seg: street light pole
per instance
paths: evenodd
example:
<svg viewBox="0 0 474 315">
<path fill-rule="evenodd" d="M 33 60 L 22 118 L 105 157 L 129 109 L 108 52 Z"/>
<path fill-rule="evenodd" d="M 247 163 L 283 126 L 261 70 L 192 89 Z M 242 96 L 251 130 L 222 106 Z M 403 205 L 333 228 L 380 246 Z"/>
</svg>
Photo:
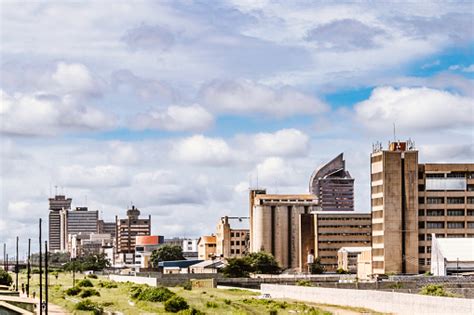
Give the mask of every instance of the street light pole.
<svg viewBox="0 0 474 315">
<path fill-rule="evenodd" d="M 28 249 L 27 266 L 27 280 L 26 291 L 27 297 L 29 297 L 30 279 L 31 267 L 30 263 L 31 247 L 31 239 L 28 239 Z"/>
<path fill-rule="evenodd" d="M 47 315 L 48 313 L 48 243 L 49 242 L 45 241 L 45 314 Z"/>
<path fill-rule="evenodd" d="M 41 234 L 42 220 L 40 217 L 39 222 L 39 294 L 40 300 L 39 309 L 40 307 L 39 314 L 42 315 L 43 313 L 43 304 L 42 285 L 42 241 Z"/>
<path fill-rule="evenodd" d="M 18 282 L 19 266 L 19 257 L 18 259 L 19 253 L 19 238 L 17 235 L 16 240 L 16 265 L 15 267 L 16 279 L 15 283 L 16 287 L 16 291 L 19 292 Z"/>
</svg>

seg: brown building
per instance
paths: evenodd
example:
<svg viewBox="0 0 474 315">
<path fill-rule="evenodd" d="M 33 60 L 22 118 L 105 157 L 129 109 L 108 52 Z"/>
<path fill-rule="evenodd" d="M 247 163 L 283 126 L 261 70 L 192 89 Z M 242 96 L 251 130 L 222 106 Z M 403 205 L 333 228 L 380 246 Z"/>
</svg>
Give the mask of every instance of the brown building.
<svg viewBox="0 0 474 315">
<path fill-rule="evenodd" d="M 322 211 L 354 211 L 354 180 L 345 168 L 345 161 L 343 158 L 343 152 L 331 161 L 315 170 L 310 179 L 309 190 L 310 193 L 316 195 L 319 201 L 319 205 Z"/>
<path fill-rule="evenodd" d="M 198 243 L 198 259 L 203 260 L 210 260 L 216 257 L 216 236 L 212 235 L 210 236 L 203 236 L 199 238 Z"/>
<path fill-rule="evenodd" d="M 115 238 L 116 228 L 116 223 L 114 222 L 106 222 L 103 220 L 98 220 L 98 226 L 97 233 L 102 234 L 109 234 L 114 238 Z"/>
<path fill-rule="evenodd" d="M 321 263 L 327 272 L 333 272 L 337 270 L 338 266 L 338 251 L 342 248 L 357 248 L 371 246 L 371 213 L 360 213 L 350 212 L 346 213 L 334 212 L 330 213 L 322 211 L 314 213 L 315 237 L 315 244 L 317 244 L 315 254 L 316 257 L 320 257 Z"/>
<path fill-rule="evenodd" d="M 388 272 L 413 274 L 430 270 L 430 257 L 431 246 L 430 237 L 431 233 L 445 237 L 468 237 L 474 234 L 473 218 L 474 186 L 474 164 L 418 164 L 418 152 L 410 141 L 390 143 L 388 150 L 383 150 L 380 144 L 375 145 L 371 158 L 371 197 L 372 219 L 372 266 L 373 274 L 383 274 Z"/>
<path fill-rule="evenodd" d="M 229 220 L 233 220 L 237 224 L 242 225 L 244 222 L 248 224 L 248 217 L 231 217 L 225 216 L 221 218 L 217 226 L 216 239 L 216 256 L 219 257 L 228 258 L 241 257 L 248 253 L 249 245 L 249 228 L 237 227 L 231 227 Z"/>
<path fill-rule="evenodd" d="M 132 209 L 127 210 L 127 219 L 119 219 L 116 216 L 116 253 L 119 254 L 119 259 L 127 263 L 135 263 L 135 244 L 136 236 L 147 236 L 151 234 L 151 215 L 147 218 L 139 219 L 140 211 L 132 205 Z"/>
</svg>

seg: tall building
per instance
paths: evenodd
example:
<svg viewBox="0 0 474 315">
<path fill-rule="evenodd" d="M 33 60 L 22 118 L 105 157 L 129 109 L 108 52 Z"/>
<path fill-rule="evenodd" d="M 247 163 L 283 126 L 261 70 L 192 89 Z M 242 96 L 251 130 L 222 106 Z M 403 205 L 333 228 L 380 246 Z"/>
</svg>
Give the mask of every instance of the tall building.
<svg viewBox="0 0 474 315">
<path fill-rule="evenodd" d="M 90 210 L 86 207 L 76 207 L 75 210 L 65 210 L 61 211 L 61 249 L 64 251 L 70 251 L 71 249 L 69 245 L 69 239 L 71 235 L 88 235 L 93 233 L 97 233 L 98 227 L 98 210 Z"/>
<path fill-rule="evenodd" d="M 55 198 L 49 198 L 49 234 L 49 240 L 48 245 L 50 251 L 57 251 L 61 250 L 61 211 L 71 209 L 72 198 L 67 198 L 63 195 L 55 195 Z"/>
<path fill-rule="evenodd" d="M 223 216 L 219 221 L 216 233 L 216 256 L 219 257 L 228 258 L 241 257 L 248 253 L 249 241 L 248 217 L 233 217 Z M 234 220 L 235 224 L 231 227 L 229 220 Z"/>
<path fill-rule="evenodd" d="M 126 263 L 135 263 L 135 244 L 136 236 L 149 236 L 151 233 L 151 215 L 147 218 L 139 219 L 140 211 L 132 205 L 132 208 L 127 210 L 127 219 L 119 219 L 116 215 L 116 244 L 117 254 L 119 254 L 119 258 Z"/>
<path fill-rule="evenodd" d="M 411 141 L 403 142 L 390 142 L 387 150 L 383 150 L 380 144 L 375 145 L 371 158 L 371 197 L 372 219 L 372 274 L 397 273 L 409 273 L 413 274 L 430 270 L 431 233 L 435 233 L 436 237 L 472 237 L 474 233 L 474 168 L 474 164 L 418 164 L 418 152 Z"/>
<path fill-rule="evenodd" d="M 315 233 L 315 256 L 321 258 L 321 263 L 324 267 L 325 271 L 332 272 L 336 271 L 338 267 L 338 251 L 342 248 L 346 248 L 347 251 L 352 251 L 356 248 L 366 247 L 371 246 L 371 213 L 358 213 L 352 212 L 341 213 L 340 211 L 328 212 L 321 211 L 313 213 L 314 217 Z"/>
<path fill-rule="evenodd" d="M 354 211 L 354 180 L 345 168 L 345 161 L 343 158 L 343 153 L 341 153 L 331 161 L 315 170 L 310 178 L 309 191 L 312 194 L 318 197 L 320 207 L 322 211 Z"/>
<path fill-rule="evenodd" d="M 98 220 L 98 228 L 97 233 L 102 234 L 109 234 L 114 238 L 115 238 L 116 232 L 116 223 L 114 222 L 106 222 L 103 220 Z"/>
</svg>

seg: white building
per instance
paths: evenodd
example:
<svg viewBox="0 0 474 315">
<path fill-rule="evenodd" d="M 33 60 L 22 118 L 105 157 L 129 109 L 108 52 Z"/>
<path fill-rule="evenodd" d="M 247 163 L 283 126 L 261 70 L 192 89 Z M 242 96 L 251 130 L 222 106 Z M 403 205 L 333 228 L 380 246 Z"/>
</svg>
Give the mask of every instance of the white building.
<svg viewBox="0 0 474 315">
<path fill-rule="evenodd" d="M 437 238 L 433 232 L 432 237 L 431 262 L 431 273 L 436 276 L 445 276 L 451 274 L 466 272 L 474 272 L 474 238 Z"/>
</svg>

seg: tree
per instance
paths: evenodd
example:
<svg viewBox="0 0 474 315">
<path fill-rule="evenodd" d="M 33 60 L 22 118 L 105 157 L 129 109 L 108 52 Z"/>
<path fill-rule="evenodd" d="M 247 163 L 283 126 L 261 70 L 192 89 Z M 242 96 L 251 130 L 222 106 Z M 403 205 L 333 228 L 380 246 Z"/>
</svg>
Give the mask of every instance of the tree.
<svg viewBox="0 0 474 315">
<path fill-rule="evenodd" d="M 158 249 L 153 251 L 151 256 L 151 260 L 153 267 L 157 268 L 159 262 L 166 261 L 183 260 L 185 259 L 183 255 L 182 249 L 180 246 L 176 245 L 164 245 Z"/>
<path fill-rule="evenodd" d="M 106 258 L 106 254 L 86 254 L 88 255 L 81 256 L 72 261 L 66 263 L 63 267 L 65 271 L 74 271 L 72 270 L 80 271 L 89 270 L 96 271 L 100 271 L 110 266 L 110 261 Z"/>
<path fill-rule="evenodd" d="M 7 271 L 3 270 L 0 270 L 0 285 L 3 285 L 10 286 L 12 282 L 12 279 L 10 275 Z"/>
<path fill-rule="evenodd" d="M 310 273 L 313 274 L 322 274 L 324 271 L 325 270 L 323 265 L 321 263 L 321 258 L 319 257 L 317 257 L 312 265 L 311 263 L 310 266 Z"/>
<path fill-rule="evenodd" d="M 226 277 L 233 278 L 248 277 L 248 275 L 252 270 L 252 268 L 249 260 L 246 256 L 242 258 L 231 258 L 227 259 L 227 264 L 222 270 L 223 273 Z"/>
<path fill-rule="evenodd" d="M 253 272 L 259 274 L 280 274 L 281 270 L 278 264 L 273 255 L 262 251 L 258 252 L 252 253 L 247 256 L 248 258 Z"/>
</svg>

